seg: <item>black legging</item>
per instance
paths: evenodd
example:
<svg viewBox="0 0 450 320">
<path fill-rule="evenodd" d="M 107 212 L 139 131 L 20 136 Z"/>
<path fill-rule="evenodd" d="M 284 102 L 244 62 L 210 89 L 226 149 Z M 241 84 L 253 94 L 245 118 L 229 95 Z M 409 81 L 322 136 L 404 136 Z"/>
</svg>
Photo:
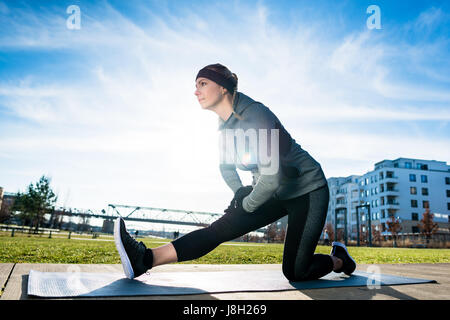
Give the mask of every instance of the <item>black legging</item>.
<svg viewBox="0 0 450 320">
<path fill-rule="evenodd" d="M 172 242 L 177 254 L 179 262 L 198 258 L 208 253 L 222 243 L 235 239 L 257 229 L 261 228 L 288 214 L 288 227 L 285 240 L 282 270 L 286 278 L 291 281 L 296 281 L 317 279 L 333 271 L 333 262 L 329 255 L 313 254 L 318 242 L 325 223 L 327 213 L 329 197 L 329 190 L 327 185 L 304 195 L 290 200 L 279 200 L 272 198 L 262 205 L 254 213 L 236 213 L 236 211 L 227 213 L 207 227 L 189 233 L 177 239 Z"/>
</svg>

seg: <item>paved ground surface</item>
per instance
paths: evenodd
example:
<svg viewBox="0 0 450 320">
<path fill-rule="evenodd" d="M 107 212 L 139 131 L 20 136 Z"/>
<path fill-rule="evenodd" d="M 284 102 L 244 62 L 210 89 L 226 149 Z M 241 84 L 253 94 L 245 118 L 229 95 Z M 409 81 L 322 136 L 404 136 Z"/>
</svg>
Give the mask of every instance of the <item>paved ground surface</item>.
<svg viewBox="0 0 450 320">
<path fill-rule="evenodd" d="M 239 300 L 243 299 L 248 300 L 400 300 L 450 300 L 450 264 L 380 264 L 378 265 L 358 265 L 357 270 L 371 272 L 368 268 L 378 267 L 381 273 L 409 277 L 434 280 L 438 283 L 408 285 L 382 286 L 378 289 L 371 289 L 366 286 L 362 287 L 349 287 L 318 289 L 298 290 L 275 292 L 247 292 L 212 294 L 172 296 L 156 296 L 97 298 L 87 298 L 91 299 L 102 299 L 167 300 L 177 299 L 190 300 L 207 300 L 216 299 Z M 30 269 L 41 271 L 66 272 L 75 268 L 81 272 L 123 272 L 121 265 L 89 264 L 72 265 L 68 264 L 20 264 L 6 263 L 0 265 L 0 283 L 2 290 L 1 300 L 38 299 L 27 295 L 28 276 Z M 281 270 L 281 265 L 277 264 L 255 265 L 211 265 L 173 264 L 155 267 L 151 272 L 175 272 L 245 270 Z"/>
</svg>

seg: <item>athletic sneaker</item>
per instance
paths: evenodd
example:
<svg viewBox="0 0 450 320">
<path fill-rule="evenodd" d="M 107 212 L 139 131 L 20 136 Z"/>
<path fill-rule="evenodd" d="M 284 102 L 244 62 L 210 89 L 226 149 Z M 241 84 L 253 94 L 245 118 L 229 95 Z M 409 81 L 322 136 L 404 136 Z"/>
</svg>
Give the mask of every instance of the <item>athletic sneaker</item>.
<svg viewBox="0 0 450 320">
<path fill-rule="evenodd" d="M 118 250 L 124 271 L 127 278 L 132 279 L 141 275 L 146 272 L 149 268 L 144 265 L 144 256 L 146 251 L 146 247 L 143 242 L 138 242 L 127 232 L 124 221 L 121 217 L 120 217 L 115 220 L 114 227 L 114 238 L 117 250 Z"/>
<path fill-rule="evenodd" d="M 348 275 L 352 274 L 356 268 L 356 263 L 350 255 L 345 245 L 339 242 L 333 242 L 332 245 L 331 255 L 341 259 L 343 262 L 342 268 L 333 272 L 337 272 L 335 273 L 343 272 Z"/>
</svg>

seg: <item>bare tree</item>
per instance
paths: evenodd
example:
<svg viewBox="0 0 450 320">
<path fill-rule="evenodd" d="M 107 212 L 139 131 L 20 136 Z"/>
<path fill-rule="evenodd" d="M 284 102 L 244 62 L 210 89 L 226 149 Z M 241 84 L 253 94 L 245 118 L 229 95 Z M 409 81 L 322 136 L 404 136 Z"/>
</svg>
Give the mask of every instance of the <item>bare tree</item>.
<svg viewBox="0 0 450 320">
<path fill-rule="evenodd" d="M 378 243 L 378 246 L 380 246 L 382 237 L 380 229 L 381 229 L 381 225 L 379 225 L 377 229 L 376 227 L 372 228 L 372 237 L 374 241 Z"/>
<path fill-rule="evenodd" d="M 361 244 L 366 244 L 367 242 L 367 232 L 364 230 L 366 230 L 361 224 L 360 229 L 360 239 L 359 239 Z"/>
<path fill-rule="evenodd" d="M 429 208 L 427 208 L 422 218 L 417 226 L 418 226 L 421 231 L 421 233 L 426 237 L 426 241 L 428 245 L 431 236 L 436 232 L 438 228 L 438 224 L 433 221 L 434 217 L 434 214 L 430 212 Z"/>
<path fill-rule="evenodd" d="M 275 241 L 277 234 L 277 228 L 276 221 L 268 226 L 268 228 L 266 232 L 267 237 L 267 241 L 268 243 L 273 242 Z"/>
<path fill-rule="evenodd" d="M 345 231 L 344 229 L 338 229 L 337 232 L 337 241 L 342 241 L 343 243 L 344 239 Z"/>
<path fill-rule="evenodd" d="M 328 235 L 329 240 L 334 239 L 334 229 L 331 223 L 327 223 L 325 227 L 325 231 Z"/>
<path fill-rule="evenodd" d="M 11 208 L 13 204 L 9 204 L 5 201 L 3 201 L 1 202 L 0 211 L 0 223 L 2 223 L 9 220 L 11 216 Z"/>
<path fill-rule="evenodd" d="M 390 220 L 386 222 L 387 226 L 388 226 L 388 230 L 391 234 L 393 239 L 393 247 L 397 247 L 397 241 L 396 243 L 398 233 L 402 228 L 399 219 L 395 218 L 392 214 L 390 217 Z"/>
<path fill-rule="evenodd" d="M 281 228 L 279 229 L 278 229 L 276 237 L 276 241 L 281 243 L 284 242 L 286 234 L 286 230 L 285 228 Z"/>
</svg>

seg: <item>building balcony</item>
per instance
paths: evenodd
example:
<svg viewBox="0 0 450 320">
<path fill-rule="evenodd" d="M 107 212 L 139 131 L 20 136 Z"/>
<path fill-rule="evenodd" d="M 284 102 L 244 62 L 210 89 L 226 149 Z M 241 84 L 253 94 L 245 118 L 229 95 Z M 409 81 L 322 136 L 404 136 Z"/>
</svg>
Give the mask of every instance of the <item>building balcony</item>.
<svg viewBox="0 0 450 320">
<path fill-rule="evenodd" d="M 391 176 L 389 177 L 385 177 L 384 182 L 387 183 L 398 183 L 398 176 Z"/>
<path fill-rule="evenodd" d="M 385 204 L 386 207 L 390 207 L 397 208 L 400 206 L 399 202 L 395 201 L 387 201 Z"/>
<path fill-rule="evenodd" d="M 399 210 L 398 208 L 389 208 L 387 211 L 387 218 L 389 218 L 391 216 L 396 216 Z"/>
<path fill-rule="evenodd" d="M 397 181 L 395 182 L 386 182 L 385 188 L 384 189 L 388 192 L 398 192 L 399 190 L 397 188 L 398 183 Z"/>
</svg>

